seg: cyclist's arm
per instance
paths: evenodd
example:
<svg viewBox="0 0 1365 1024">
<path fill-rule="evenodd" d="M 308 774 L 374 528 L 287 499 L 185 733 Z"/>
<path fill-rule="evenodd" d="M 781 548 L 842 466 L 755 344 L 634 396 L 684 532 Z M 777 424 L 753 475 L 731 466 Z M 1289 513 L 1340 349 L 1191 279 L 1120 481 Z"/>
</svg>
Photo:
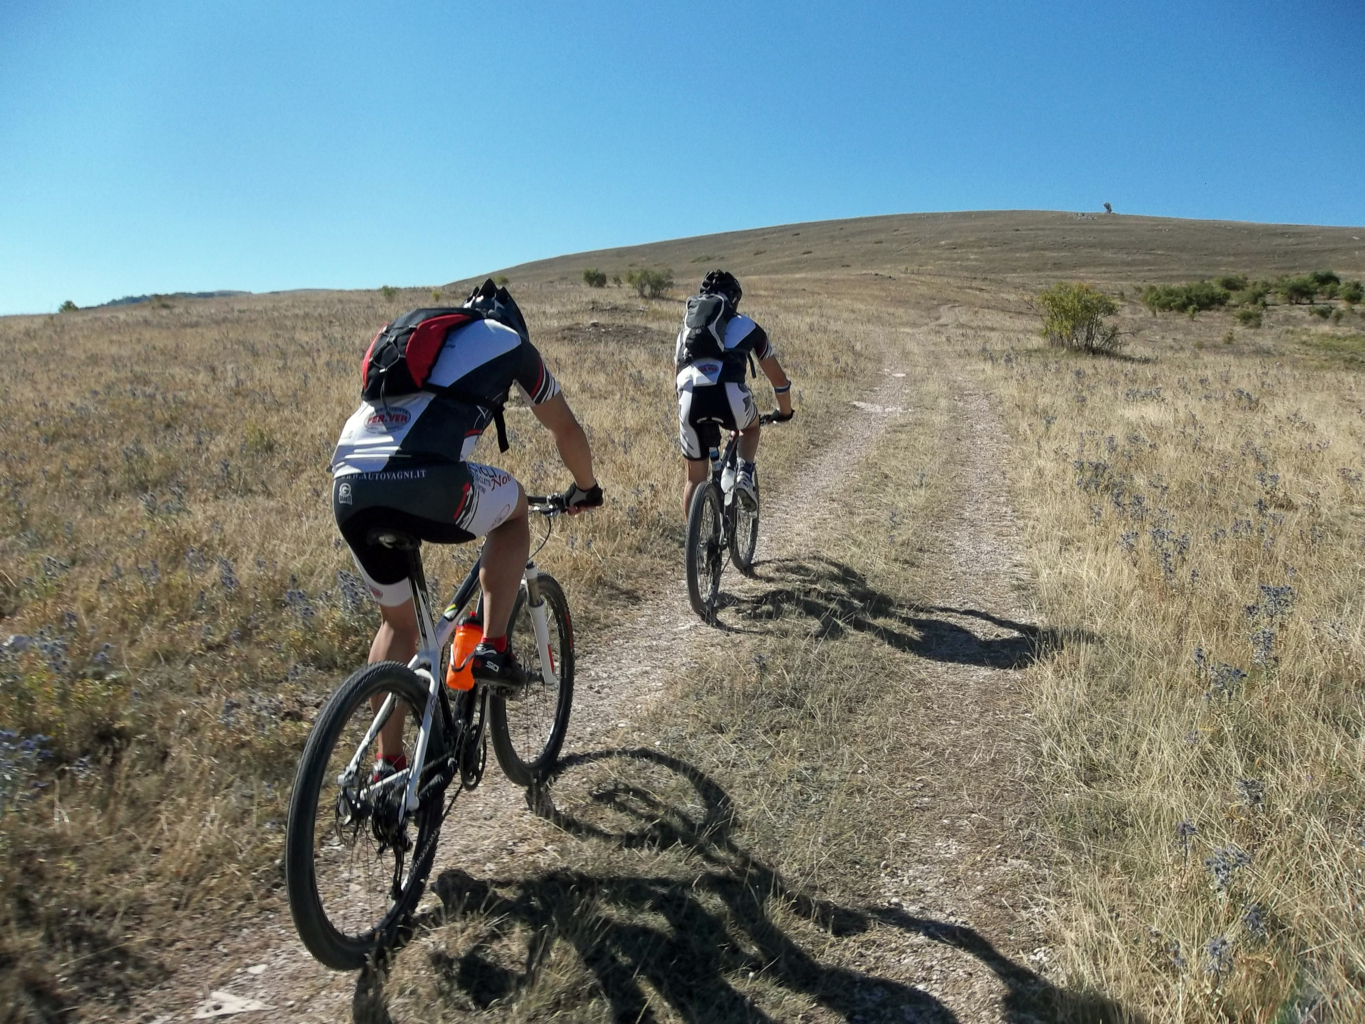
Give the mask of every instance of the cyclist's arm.
<svg viewBox="0 0 1365 1024">
<path fill-rule="evenodd" d="M 788 378 L 775 355 L 759 360 L 759 365 L 774 388 L 789 388 L 790 382 Z M 792 412 L 790 389 L 775 392 L 779 411 L 785 416 Z"/>
<path fill-rule="evenodd" d="M 553 436 L 562 461 L 571 474 L 577 486 L 584 490 L 589 490 L 596 486 L 592 456 L 586 435 L 575 417 L 562 393 L 532 407 L 532 411 L 541 424 L 547 428 Z"/>
</svg>

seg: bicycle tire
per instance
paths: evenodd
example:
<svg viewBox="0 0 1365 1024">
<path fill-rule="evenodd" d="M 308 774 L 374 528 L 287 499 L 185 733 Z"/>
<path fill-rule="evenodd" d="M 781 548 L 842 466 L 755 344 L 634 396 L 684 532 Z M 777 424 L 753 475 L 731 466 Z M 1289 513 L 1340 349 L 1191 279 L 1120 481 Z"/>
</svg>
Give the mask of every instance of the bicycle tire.
<svg viewBox="0 0 1365 1024">
<path fill-rule="evenodd" d="M 720 542 L 724 515 L 719 488 L 711 480 L 699 487 L 694 494 L 689 512 L 685 550 L 689 598 L 693 609 L 704 621 L 713 622 L 724 556 Z"/>
<path fill-rule="evenodd" d="M 374 868 L 377 863 L 397 863 L 391 846 L 386 852 L 374 834 L 376 815 L 342 823 L 339 810 L 343 793 L 338 781 L 373 718 L 368 702 L 372 696 L 393 692 L 406 709 L 405 734 L 415 739 L 428 692 L 415 672 L 396 662 L 380 662 L 359 670 L 346 680 L 322 708 L 308 737 L 297 772 L 286 824 L 285 877 L 288 900 L 295 927 L 306 948 L 321 964 L 341 971 L 363 968 L 377 950 L 390 943 L 416 907 L 431 867 L 442 818 L 443 792 L 438 791 L 409 816 L 401 832 L 405 837 L 415 823 L 416 831 L 397 897 L 392 890 L 396 871 Z M 363 752 L 359 774 L 368 780 L 373 755 L 370 750 Z M 368 897 L 375 910 L 356 909 Z M 325 880 L 319 883 L 319 864 L 326 864 Z"/>
<path fill-rule="evenodd" d="M 546 777 L 554 765 L 565 740 L 572 703 L 575 660 L 573 629 L 567 600 L 559 583 L 543 571 L 539 576 L 540 595 L 546 606 L 552 664 L 558 677 L 558 687 L 553 689 L 544 682 L 525 589 L 519 594 L 508 632 L 509 638 L 515 638 L 518 655 L 532 680 L 524 689 L 513 695 L 490 693 L 490 735 L 495 754 L 506 776 L 515 784 L 528 787 Z"/>
<path fill-rule="evenodd" d="M 730 539 L 730 547 L 731 561 L 741 573 L 747 576 L 752 576 L 752 564 L 759 532 L 760 496 L 757 471 L 755 467 L 754 492 L 755 506 L 752 512 L 748 511 L 736 494 L 732 499 L 734 503 L 734 521 Z"/>
</svg>

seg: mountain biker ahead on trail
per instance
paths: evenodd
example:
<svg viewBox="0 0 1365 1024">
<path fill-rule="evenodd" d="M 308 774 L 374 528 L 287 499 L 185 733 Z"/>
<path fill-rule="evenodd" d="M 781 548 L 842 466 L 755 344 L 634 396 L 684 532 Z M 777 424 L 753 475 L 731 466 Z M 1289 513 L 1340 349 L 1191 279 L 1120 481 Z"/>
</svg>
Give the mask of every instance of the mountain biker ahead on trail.
<svg viewBox="0 0 1365 1024">
<path fill-rule="evenodd" d="M 695 489 L 706 481 L 710 470 L 708 450 L 718 446 L 720 427 L 739 432 L 739 461 L 735 487 L 740 501 L 755 509 L 755 459 L 760 441 L 759 411 L 745 382 L 750 359 L 755 359 L 774 389 L 779 411 L 774 418 L 783 421 L 791 419 L 790 383 L 763 328 L 736 310 L 743 293 L 738 280 L 729 272 L 714 269 L 703 278 L 697 295 L 689 299 L 675 354 L 679 408 L 680 444 L 688 465 L 682 508 L 686 517 Z"/>
<path fill-rule="evenodd" d="M 502 450 L 507 450 L 501 412 L 513 383 L 520 389 L 538 420 L 552 433 L 562 460 L 574 479 L 563 496 L 569 511 L 602 505 L 588 440 L 526 330 L 525 321 L 508 292 L 488 280 L 459 308 L 415 310 L 385 326 L 372 344 L 365 361 L 365 396 L 342 430 L 331 460 L 335 520 L 369 589 L 379 602 L 382 619 L 368 660 L 407 663 L 416 652 L 419 637 L 406 553 L 381 544 L 375 535 L 380 529 L 396 530 L 428 543 L 459 544 L 486 535 L 480 568 L 484 640 L 476 649 L 470 668 L 475 678 L 516 684 L 525 677 L 507 644 L 507 630 L 528 555 L 530 537 L 526 494 L 516 479 L 503 470 L 467 461 L 484 429 L 496 422 Z M 402 723 L 390 721 L 381 736 L 381 748 L 396 752 Z"/>
</svg>

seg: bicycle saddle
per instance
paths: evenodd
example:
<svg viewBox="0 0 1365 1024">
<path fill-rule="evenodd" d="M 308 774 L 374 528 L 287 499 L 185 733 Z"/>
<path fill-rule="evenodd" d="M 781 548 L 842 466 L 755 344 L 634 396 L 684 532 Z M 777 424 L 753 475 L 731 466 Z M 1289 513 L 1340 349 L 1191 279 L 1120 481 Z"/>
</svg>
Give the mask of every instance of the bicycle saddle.
<svg viewBox="0 0 1365 1024">
<path fill-rule="evenodd" d="M 373 527 L 367 531 L 366 538 L 368 544 L 398 550 L 414 551 L 420 548 L 420 540 L 410 534 L 388 527 Z"/>
</svg>

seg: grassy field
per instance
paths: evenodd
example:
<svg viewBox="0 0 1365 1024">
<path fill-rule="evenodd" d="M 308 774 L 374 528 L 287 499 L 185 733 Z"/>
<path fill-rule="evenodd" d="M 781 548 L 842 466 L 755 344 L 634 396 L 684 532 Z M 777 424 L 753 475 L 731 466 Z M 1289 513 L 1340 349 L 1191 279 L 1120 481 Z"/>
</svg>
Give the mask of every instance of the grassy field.
<svg viewBox="0 0 1365 1024">
<path fill-rule="evenodd" d="M 718 653 L 702 688 L 670 683 L 673 699 L 647 722 L 657 749 L 713 779 L 753 824 L 741 839 L 707 839 L 727 878 L 761 868 L 792 894 L 774 912 L 798 935 L 828 909 L 871 896 L 866 878 L 913 802 L 911 769 L 892 755 L 915 656 L 816 633 L 867 614 L 860 578 L 894 607 L 934 601 L 912 528 L 882 544 L 892 494 L 925 532 L 954 498 L 935 439 L 963 375 L 990 391 L 1009 438 L 1006 461 L 1035 579 L 1039 623 L 1065 623 L 1101 639 L 1057 649 L 1018 676 L 1043 737 L 1030 785 L 1055 851 L 1054 985 L 1107 996 L 1147 1019 L 1282 1021 L 1359 1016 L 1365 975 L 1365 751 L 1360 679 L 1365 451 L 1358 372 L 1365 318 L 1356 310 L 1330 325 L 1297 308 L 1270 306 L 1260 330 L 1242 329 L 1225 313 L 1154 317 L 1136 304 L 1138 285 L 1227 273 L 1365 272 L 1359 231 L 1033 214 L 960 214 L 803 225 L 553 260 L 508 271 L 538 342 L 589 430 L 609 506 L 558 535 L 545 562 L 567 585 L 582 632 L 591 633 L 677 579 L 681 535 L 670 356 L 680 297 L 713 261 L 743 274 L 747 308 L 768 328 L 796 385 L 802 426 L 764 442 L 765 480 L 791 478 L 893 359 L 913 376 L 919 399 L 857 478 L 866 500 L 820 550 L 857 576 L 792 577 L 787 591 L 829 593 L 830 614 L 811 622 L 783 604 L 737 662 Z M 0 814 L 0 1020 L 55 1021 L 122 1007 L 176 968 L 165 952 L 179 936 L 221 925 L 278 895 L 282 810 L 308 721 L 337 680 L 363 659 L 374 621 L 329 518 L 326 461 L 340 423 L 355 405 L 360 351 L 382 321 L 434 298 L 429 290 L 244 296 L 0 320 L 4 396 L 14 413 L 0 425 Z M 1123 295 L 1129 357 L 1097 361 L 1041 349 L 1028 299 L 1056 279 L 1078 275 Z M 513 453 L 499 461 L 535 490 L 564 486 L 548 437 L 512 410 Z M 671 266 L 680 283 L 673 299 L 643 301 L 623 288 L 587 289 L 578 278 L 585 267 Z M 574 966 L 546 975 L 524 1015 L 549 1014 L 583 983 Z M 463 573 L 467 552 L 430 551 L 427 573 L 447 587 Z M 701 905 L 751 917 L 754 907 L 717 882 Z M 802 982 L 758 979 L 755 994 L 776 1012 Z M 952 318 L 932 346 L 900 340 L 947 309 Z M 667 872 L 684 877 L 700 855 L 685 843 Z M 580 870 L 620 875 L 620 850 Z M 702 806 L 696 777 L 667 771 Z"/>
</svg>

